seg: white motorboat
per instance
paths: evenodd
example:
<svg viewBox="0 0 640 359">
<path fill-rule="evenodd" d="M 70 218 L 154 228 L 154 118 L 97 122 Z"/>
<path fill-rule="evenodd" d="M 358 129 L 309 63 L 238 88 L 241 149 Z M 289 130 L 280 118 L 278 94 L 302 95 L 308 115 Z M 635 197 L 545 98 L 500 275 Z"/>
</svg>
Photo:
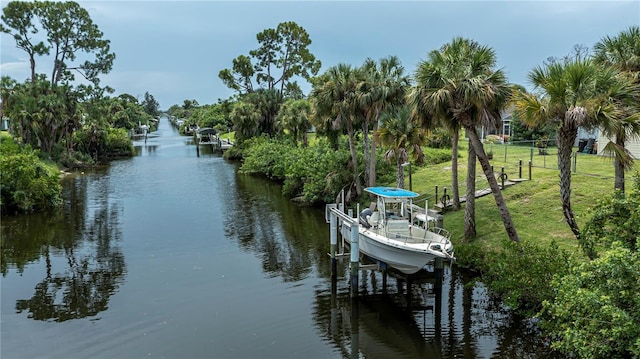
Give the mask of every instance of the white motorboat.
<svg viewBox="0 0 640 359">
<path fill-rule="evenodd" d="M 436 226 L 435 220 L 426 209 L 412 203 L 413 198 L 418 197 L 417 193 L 400 188 L 384 187 L 369 187 L 364 190 L 374 195 L 378 198 L 372 205 L 361 212 L 359 216 L 359 250 L 368 257 L 384 263 L 404 273 L 412 274 L 417 272 L 436 258 L 454 260 L 454 252 L 449 232 Z"/>
</svg>

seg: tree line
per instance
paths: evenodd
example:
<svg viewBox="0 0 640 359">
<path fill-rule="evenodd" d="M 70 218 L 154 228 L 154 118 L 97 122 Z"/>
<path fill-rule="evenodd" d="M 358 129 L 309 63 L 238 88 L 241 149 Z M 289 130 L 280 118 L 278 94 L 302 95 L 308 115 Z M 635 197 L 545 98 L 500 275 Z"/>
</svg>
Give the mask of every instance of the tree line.
<svg viewBox="0 0 640 359">
<path fill-rule="evenodd" d="M 92 20 L 88 12 L 74 1 L 59 2 L 45 1 L 26 2 L 12 1 L 2 9 L 0 31 L 15 40 L 16 47 L 24 51 L 29 57 L 30 77 L 22 82 L 3 75 L 0 84 L 0 120 L 8 120 L 10 137 L 2 136 L 3 159 L 2 164 L 3 174 L 10 170 L 24 175 L 4 177 L 13 178 L 13 182 L 3 181 L 2 206 L 3 211 L 29 211 L 49 207 L 57 202 L 54 188 L 44 188 L 40 190 L 20 190 L 33 180 L 29 171 L 21 171 L 22 167 L 33 166 L 34 156 L 49 160 L 67 168 L 85 167 L 109 158 L 134 155 L 134 151 L 129 133 L 143 125 L 153 128 L 158 123 L 152 120 L 160 114 L 159 104 L 152 95 L 146 92 L 142 101 L 127 93 L 111 98 L 112 88 L 100 85 L 100 76 L 110 72 L 116 56 L 110 49 L 110 43 Z M 27 155 L 30 160 L 21 164 L 12 162 L 10 157 L 17 154 Z M 40 170 L 36 176 L 58 176 Z M 11 142 L 21 144 L 22 150 L 17 151 Z"/>
<path fill-rule="evenodd" d="M 304 134 L 311 128 L 338 150 L 340 136 L 348 138 L 350 181 L 345 184 L 348 200 L 360 198 L 363 186 L 375 186 L 378 145 L 385 146 L 384 157 L 395 163 L 398 186 L 404 187 L 402 164 L 409 160 L 422 162 L 422 148 L 431 135 L 445 130 L 451 140 L 452 156 L 452 200 L 454 209 L 460 209 L 457 166 L 457 147 L 462 130 L 469 141 L 465 215 L 465 240 L 476 236 L 474 196 L 477 159 L 489 184 L 509 238 L 517 242 L 519 238 L 479 135 L 480 128 L 496 129 L 501 125 L 502 113 L 509 107 L 514 108 L 514 117 L 529 129 L 545 128 L 556 133 L 560 174 L 560 196 L 565 219 L 579 241 L 580 233 L 571 205 L 571 155 L 579 127 L 599 129 L 612 140 L 603 151 L 614 158 L 615 188 L 624 193 L 624 175 L 633 165 L 633 157 L 625 146 L 630 139 L 640 137 L 639 100 L 639 77 L 640 29 L 635 25 L 613 37 L 605 36 L 591 50 L 577 45 L 573 52 L 562 58 L 552 58 L 531 70 L 528 76 L 535 89 L 530 93 L 521 85 L 509 83 L 503 71 L 497 68 L 496 51 L 473 40 L 459 37 L 428 53 L 427 58 L 419 63 L 412 76 L 408 75 L 397 57 L 391 56 L 378 60 L 366 59 L 361 66 L 340 63 L 318 75 L 320 62 L 306 49 L 311 42 L 305 30 L 292 22 L 286 22 L 257 34 L 258 48 L 234 59 L 231 68 L 220 71 L 219 78 L 237 93 L 225 103 L 227 124 L 232 124 L 238 143 L 257 136 L 286 137 L 305 145 Z M 301 97 L 295 77 L 308 80 L 312 86 L 310 95 Z M 361 147 L 361 159 L 356 147 Z"/>
</svg>

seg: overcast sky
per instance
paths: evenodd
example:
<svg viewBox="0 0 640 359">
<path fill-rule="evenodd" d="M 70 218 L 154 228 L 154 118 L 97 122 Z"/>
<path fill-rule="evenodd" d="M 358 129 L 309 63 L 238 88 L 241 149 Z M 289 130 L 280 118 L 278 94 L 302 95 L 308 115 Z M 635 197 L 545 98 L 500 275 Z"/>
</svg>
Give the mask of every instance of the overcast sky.
<svg viewBox="0 0 640 359">
<path fill-rule="evenodd" d="M 233 94 L 218 77 L 219 70 L 230 67 L 234 58 L 258 47 L 256 34 L 268 28 L 275 28 L 280 22 L 293 21 L 308 31 L 312 41 L 309 49 L 322 63 L 321 73 L 331 66 L 342 63 L 360 66 L 367 57 L 378 59 L 391 55 L 399 56 L 407 74 L 413 74 L 417 64 L 430 52 L 460 35 L 495 49 L 498 59 L 498 66 L 504 69 L 510 82 L 521 84 L 529 88 L 527 73 L 550 56 L 562 57 L 570 52 L 574 45 L 581 44 L 591 47 L 605 35 L 614 36 L 631 26 L 640 24 L 640 1 L 580 1 L 290 1 L 286 2 L 266 1 L 77 1 L 85 8 L 108 40 L 116 57 L 112 71 L 101 77 L 103 83 L 116 89 L 115 95 L 126 93 L 142 98 L 146 91 L 153 95 L 164 110 L 187 99 L 195 99 L 201 104 L 214 103 Z M 28 55 L 15 47 L 12 37 L 2 34 L 0 73 L 23 82 L 29 75 Z M 42 58 L 38 63 L 38 72 L 50 72 L 51 62 Z M 310 85 L 301 83 L 303 90 L 308 94 Z M 3 8 L 8 1 L 1 0 Z"/>
</svg>

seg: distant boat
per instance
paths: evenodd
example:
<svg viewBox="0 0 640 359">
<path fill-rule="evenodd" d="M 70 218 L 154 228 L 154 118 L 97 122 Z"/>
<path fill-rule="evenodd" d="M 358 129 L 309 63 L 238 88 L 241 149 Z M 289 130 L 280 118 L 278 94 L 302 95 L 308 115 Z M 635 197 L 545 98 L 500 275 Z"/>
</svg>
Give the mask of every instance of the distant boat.
<svg viewBox="0 0 640 359">
<path fill-rule="evenodd" d="M 450 238 L 450 233 L 444 229 L 436 226 L 435 219 L 429 216 L 427 210 L 412 203 L 412 199 L 418 196 L 418 193 L 399 188 L 385 187 L 368 187 L 366 191 L 376 196 L 376 202 L 359 214 L 359 249 L 361 253 L 373 259 L 384 263 L 406 274 L 414 274 L 436 258 L 454 260 L 454 251 Z M 342 237 L 349 236 L 349 229 L 343 226 Z"/>
<path fill-rule="evenodd" d="M 199 126 L 196 124 L 189 124 L 185 129 L 185 134 L 188 135 L 193 135 L 197 131 L 199 130 Z"/>
<path fill-rule="evenodd" d="M 141 124 L 136 128 L 135 128 L 130 131 L 129 130 L 130 137 L 136 138 L 141 137 L 145 137 L 148 135 L 150 128 L 151 127 L 145 124 Z"/>
</svg>

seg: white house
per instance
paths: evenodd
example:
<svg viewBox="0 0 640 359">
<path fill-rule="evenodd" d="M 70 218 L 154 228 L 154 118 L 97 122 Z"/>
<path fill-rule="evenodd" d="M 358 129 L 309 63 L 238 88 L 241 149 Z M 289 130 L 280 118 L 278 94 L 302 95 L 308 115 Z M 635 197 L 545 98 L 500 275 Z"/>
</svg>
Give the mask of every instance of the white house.
<svg viewBox="0 0 640 359">
<path fill-rule="evenodd" d="M 581 150 L 586 146 L 588 142 L 592 142 L 595 151 L 597 148 L 597 154 L 602 155 L 603 148 L 605 147 L 610 140 L 597 128 L 590 130 L 580 127 L 575 141 L 574 146 Z M 497 129 L 489 129 L 481 128 L 481 138 L 484 139 L 486 135 L 492 134 L 504 136 L 511 136 L 511 126 L 513 107 L 511 107 L 501 112 L 501 126 Z M 640 138 L 637 137 L 626 142 L 625 146 L 630 152 L 636 160 L 640 160 Z"/>
<path fill-rule="evenodd" d="M 636 160 L 640 160 L 640 139 L 636 138 L 626 141 L 625 146 L 630 152 Z M 601 155 L 604 148 L 610 141 L 610 139 L 602 134 L 601 130 L 598 139 L 598 155 Z"/>
</svg>

